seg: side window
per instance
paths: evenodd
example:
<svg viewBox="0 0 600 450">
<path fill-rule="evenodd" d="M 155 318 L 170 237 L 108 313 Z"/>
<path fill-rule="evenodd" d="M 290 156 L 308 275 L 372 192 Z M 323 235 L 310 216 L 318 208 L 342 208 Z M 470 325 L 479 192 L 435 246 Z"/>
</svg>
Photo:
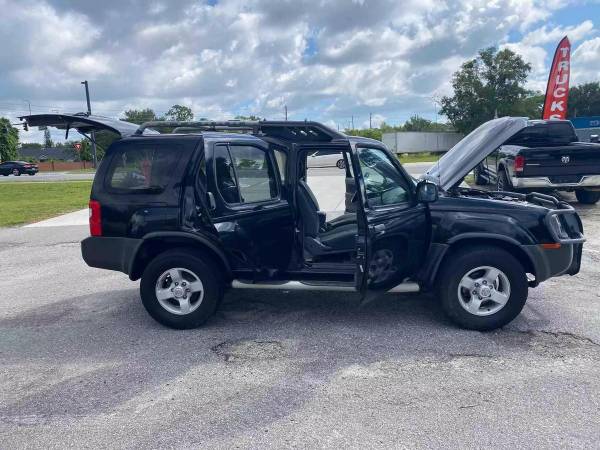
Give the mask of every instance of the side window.
<svg viewBox="0 0 600 450">
<path fill-rule="evenodd" d="M 225 201 L 230 204 L 243 203 L 253 203 L 271 200 L 278 198 L 278 187 L 273 166 L 266 151 L 257 147 L 241 145 L 234 145 L 228 146 L 220 145 L 215 147 L 215 167 L 217 187 Z"/>
<path fill-rule="evenodd" d="M 179 146 L 168 145 L 153 143 L 133 143 L 124 145 L 116 151 L 111 161 L 107 174 L 108 183 L 111 188 L 118 190 L 128 191 L 163 190 L 169 182 L 181 154 Z"/>
<path fill-rule="evenodd" d="M 365 184 L 367 200 L 370 206 L 382 206 L 408 202 L 410 198 L 408 182 L 393 164 L 386 153 L 380 149 L 370 148 L 359 148 L 358 153 L 359 161 Z"/>
<path fill-rule="evenodd" d="M 215 167 L 217 187 L 226 203 L 232 204 L 241 202 L 237 185 L 236 177 L 232 162 L 229 153 L 228 147 L 225 145 L 220 145 L 215 147 L 214 157 L 215 161 Z"/>
</svg>

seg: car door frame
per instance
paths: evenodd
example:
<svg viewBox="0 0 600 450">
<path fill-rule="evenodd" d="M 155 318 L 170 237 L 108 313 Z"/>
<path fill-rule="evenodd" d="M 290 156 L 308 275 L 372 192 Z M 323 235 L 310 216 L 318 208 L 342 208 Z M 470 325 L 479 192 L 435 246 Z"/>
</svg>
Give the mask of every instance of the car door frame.
<svg viewBox="0 0 600 450">
<path fill-rule="evenodd" d="M 293 228 L 294 221 L 289 199 L 282 196 L 283 186 L 277 163 L 271 147 L 268 143 L 256 140 L 242 139 L 220 139 L 205 143 L 207 180 L 207 193 L 211 194 L 215 201 L 215 208 L 211 210 L 211 220 L 225 249 L 229 253 L 239 272 L 249 273 L 254 280 L 269 279 L 273 271 L 284 271 L 288 266 L 292 256 Z M 265 152 L 273 171 L 278 193 L 277 198 L 258 202 L 230 204 L 226 202 L 218 188 L 215 166 L 215 149 L 219 146 L 231 147 L 236 145 L 255 147 Z M 276 252 L 266 250 L 261 233 L 252 233 L 258 227 L 267 224 L 271 220 L 277 220 L 281 226 L 266 227 L 273 228 L 271 237 L 279 243 Z"/>
<path fill-rule="evenodd" d="M 359 202 L 357 210 L 358 231 L 356 245 L 355 289 L 367 300 L 395 287 L 406 278 L 415 276 L 425 260 L 431 236 L 431 222 L 428 205 L 416 201 L 416 183 L 394 156 L 383 144 L 358 142 L 351 142 L 351 155 Z M 368 274 L 374 246 L 378 241 L 397 234 L 405 228 L 396 228 L 402 224 L 397 222 L 394 228 L 387 230 L 387 226 L 396 220 L 411 215 L 415 216 L 418 222 L 424 222 L 418 230 L 407 226 L 407 232 L 412 231 L 412 236 L 417 235 L 422 238 L 422 242 L 407 242 L 407 246 L 417 244 L 418 256 L 408 271 L 397 273 L 387 281 L 377 285 L 369 286 Z M 367 198 L 366 185 L 360 164 L 358 152 L 362 148 L 374 148 L 384 152 L 406 182 L 410 198 L 408 202 L 376 207 L 370 206 Z"/>
</svg>

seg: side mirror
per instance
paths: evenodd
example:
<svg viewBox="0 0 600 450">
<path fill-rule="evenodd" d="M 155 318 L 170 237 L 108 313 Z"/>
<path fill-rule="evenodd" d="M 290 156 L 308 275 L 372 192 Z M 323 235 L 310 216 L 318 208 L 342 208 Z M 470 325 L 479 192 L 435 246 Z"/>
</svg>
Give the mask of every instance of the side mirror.
<svg viewBox="0 0 600 450">
<path fill-rule="evenodd" d="M 434 183 L 430 181 L 426 180 L 422 180 L 417 184 L 416 191 L 417 201 L 421 203 L 430 203 L 436 201 L 438 198 L 438 186 Z"/>
</svg>

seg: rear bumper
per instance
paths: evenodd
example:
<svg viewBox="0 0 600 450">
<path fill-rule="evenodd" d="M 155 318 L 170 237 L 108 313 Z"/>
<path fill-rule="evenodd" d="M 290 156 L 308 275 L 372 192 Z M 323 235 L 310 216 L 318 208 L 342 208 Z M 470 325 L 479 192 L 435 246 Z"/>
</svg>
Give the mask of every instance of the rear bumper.
<svg viewBox="0 0 600 450">
<path fill-rule="evenodd" d="M 88 266 L 103 269 L 119 271 L 129 275 L 133 259 L 141 242 L 141 239 L 112 237 L 88 237 L 81 242 L 82 257 Z"/>
<path fill-rule="evenodd" d="M 530 188 L 565 189 L 578 188 L 596 188 L 600 189 L 600 175 L 583 175 L 578 183 L 553 183 L 549 177 L 511 177 L 512 186 L 515 188 L 525 189 Z"/>
</svg>

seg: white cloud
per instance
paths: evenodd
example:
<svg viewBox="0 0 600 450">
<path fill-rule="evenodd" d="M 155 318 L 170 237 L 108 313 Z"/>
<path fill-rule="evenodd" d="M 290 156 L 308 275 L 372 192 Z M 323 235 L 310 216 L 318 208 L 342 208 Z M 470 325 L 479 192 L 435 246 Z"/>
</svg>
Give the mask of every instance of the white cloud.
<svg viewBox="0 0 600 450">
<path fill-rule="evenodd" d="M 356 124 L 364 124 L 370 114 L 394 122 L 416 113 L 433 117 L 432 98 L 450 93 L 451 76 L 465 59 L 474 57 L 478 49 L 500 43 L 522 54 L 533 65 L 532 87 L 545 82 L 548 60 L 547 43 L 557 41 L 554 36 L 567 33 L 581 44 L 572 57 L 584 79 L 598 78 L 596 30 L 591 21 L 568 27 L 541 23 L 558 17 L 557 9 L 568 6 L 565 2 L 537 0 L 460 0 L 456 1 L 412 0 L 358 0 L 351 3 L 341 0 L 219 0 L 214 6 L 191 0 L 153 1 L 144 9 L 135 2 L 108 0 L 101 2 L 67 2 L 63 0 L 27 0 L 17 3 L 0 0 L 3 15 L 0 28 L 2 66 L 0 70 L 0 114 L 25 113 L 23 98 L 34 99 L 34 112 L 58 108 L 62 111 L 80 111 L 85 108 L 80 80 L 89 78 L 94 111 L 117 117 L 124 109 L 150 107 L 163 114 L 173 103 L 188 104 L 199 117 L 223 118 L 252 113 L 271 118 L 283 118 L 283 105 L 287 104 L 290 118 L 308 118 L 345 124 L 354 114 Z M 524 37 L 515 43 L 514 33 L 524 32 Z"/>
</svg>

